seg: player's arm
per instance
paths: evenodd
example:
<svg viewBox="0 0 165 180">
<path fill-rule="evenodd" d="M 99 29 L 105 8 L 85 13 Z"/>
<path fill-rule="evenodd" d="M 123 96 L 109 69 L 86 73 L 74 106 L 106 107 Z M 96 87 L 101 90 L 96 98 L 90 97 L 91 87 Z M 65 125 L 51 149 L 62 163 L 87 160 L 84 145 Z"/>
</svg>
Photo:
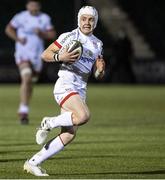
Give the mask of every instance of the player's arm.
<svg viewBox="0 0 165 180">
<path fill-rule="evenodd" d="M 44 21 L 45 23 L 44 30 L 39 28 L 40 27 L 36 27 L 34 30 L 35 33 L 41 38 L 45 40 L 54 40 L 56 35 L 56 32 L 54 27 L 51 22 L 51 18 L 47 15 L 43 16 L 45 21 Z"/>
<path fill-rule="evenodd" d="M 35 33 L 41 38 L 47 40 L 51 40 L 55 38 L 56 34 L 56 32 L 54 28 L 50 29 L 51 30 L 42 31 L 38 28 L 34 29 Z"/>
<path fill-rule="evenodd" d="M 105 73 L 105 62 L 103 58 L 99 56 L 96 60 L 96 62 L 94 66 L 94 75 L 96 79 L 102 79 Z"/>
<path fill-rule="evenodd" d="M 19 43 L 24 44 L 26 43 L 26 39 L 24 38 L 18 38 L 17 35 L 16 30 L 10 23 L 6 26 L 5 30 L 5 34 L 6 33 L 8 37 L 17 42 L 21 42 Z"/>
<path fill-rule="evenodd" d="M 56 43 L 53 43 L 49 45 L 47 49 L 45 49 L 41 56 L 44 61 L 49 62 L 67 62 L 71 63 L 75 62 L 77 58 L 79 55 L 79 53 L 77 52 L 75 53 L 74 51 L 70 52 L 66 51 L 68 50 L 66 48 L 62 53 L 58 53 L 60 49 L 57 45 L 54 44 Z"/>
</svg>

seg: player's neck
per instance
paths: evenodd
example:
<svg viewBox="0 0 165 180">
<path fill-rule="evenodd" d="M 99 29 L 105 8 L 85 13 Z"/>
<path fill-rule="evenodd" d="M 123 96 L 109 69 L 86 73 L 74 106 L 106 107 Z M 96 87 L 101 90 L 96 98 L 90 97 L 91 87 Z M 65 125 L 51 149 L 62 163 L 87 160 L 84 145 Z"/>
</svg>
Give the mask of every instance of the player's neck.
<svg viewBox="0 0 165 180">
<path fill-rule="evenodd" d="M 87 37 L 92 36 L 93 32 L 91 32 L 87 34 L 82 32 L 80 28 L 78 28 L 80 33 L 85 36 L 89 36 Z"/>
<path fill-rule="evenodd" d="M 38 16 L 40 13 L 40 11 L 36 12 L 28 11 L 30 15 L 34 16 Z"/>
</svg>

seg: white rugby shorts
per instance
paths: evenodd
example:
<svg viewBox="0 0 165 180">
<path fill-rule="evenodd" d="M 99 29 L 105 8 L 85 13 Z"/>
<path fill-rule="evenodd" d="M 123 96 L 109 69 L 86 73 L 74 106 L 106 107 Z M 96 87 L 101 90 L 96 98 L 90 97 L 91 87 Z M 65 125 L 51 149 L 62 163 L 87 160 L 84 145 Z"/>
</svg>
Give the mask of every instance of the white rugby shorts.
<svg viewBox="0 0 165 180">
<path fill-rule="evenodd" d="M 24 62 L 29 62 L 31 64 L 34 71 L 39 72 L 42 70 L 43 63 L 41 59 L 41 55 L 42 51 L 41 52 L 37 52 L 23 51 L 18 51 L 18 49 L 15 53 L 15 60 L 17 65 L 18 65 Z"/>
<path fill-rule="evenodd" d="M 86 85 L 84 89 L 84 86 L 82 85 L 82 81 L 81 83 L 77 81 L 78 82 L 74 82 L 75 78 L 76 75 L 69 72 L 67 72 L 66 71 L 65 76 L 58 77 L 60 78 L 56 81 L 56 83 L 54 87 L 54 96 L 57 103 L 62 107 L 62 106 L 65 102 L 67 100 L 72 96 L 78 94 L 79 94 L 83 101 L 85 101 L 86 97 Z"/>
</svg>

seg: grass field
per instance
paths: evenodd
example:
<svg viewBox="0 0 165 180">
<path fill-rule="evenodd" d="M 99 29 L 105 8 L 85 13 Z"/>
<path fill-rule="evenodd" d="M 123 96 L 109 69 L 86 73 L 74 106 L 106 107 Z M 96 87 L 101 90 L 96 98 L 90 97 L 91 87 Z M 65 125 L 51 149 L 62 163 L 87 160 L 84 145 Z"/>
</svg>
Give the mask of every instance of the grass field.
<svg viewBox="0 0 165 180">
<path fill-rule="evenodd" d="M 69 179 L 78 178 L 95 178 L 100 179 L 115 178 L 119 179 L 126 178 L 148 178 L 152 179 L 165 178 L 165 86 L 119 86 L 89 85 L 88 92 L 88 102 L 92 115 L 91 121 L 80 128 L 77 137 L 74 142 L 70 145 L 62 152 L 47 161 L 42 165 L 50 175 L 48 178 L 58 179 L 57 178 Z M 49 115 L 55 116 L 59 111 L 58 107 L 54 101 L 52 93 L 53 85 L 37 85 L 34 90 L 34 95 L 31 104 L 31 112 L 30 116 L 31 122 L 29 126 L 21 126 L 18 121 L 16 112 L 17 110 L 19 85 L 0 85 L 0 174 L 0 179 L 5 178 L 28 179 L 37 178 L 23 172 L 23 162 L 41 148 L 40 146 L 35 143 L 35 136 L 36 128 L 39 124 L 43 116 Z M 49 137 L 57 135 L 59 130 L 54 130 Z"/>
</svg>

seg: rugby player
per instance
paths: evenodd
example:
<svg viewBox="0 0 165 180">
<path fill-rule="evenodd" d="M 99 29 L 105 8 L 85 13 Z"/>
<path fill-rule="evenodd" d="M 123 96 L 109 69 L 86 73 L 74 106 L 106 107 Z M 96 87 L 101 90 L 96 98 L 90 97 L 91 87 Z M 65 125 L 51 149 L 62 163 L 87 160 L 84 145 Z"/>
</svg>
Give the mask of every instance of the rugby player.
<svg viewBox="0 0 165 180">
<path fill-rule="evenodd" d="M 6 27 L 5 32 L 11 39 L 15 41 L 15 57 L 16 63 L 18 67 L 21 79 L 20 94 L 20 102 L 18 112 L 20 119 L 21 124 L 28 124 L 29 120 L 28 118 L 29 110 L 29 103 L 32 93 L 32 81 L 37 81 L 40 71 L 41 73 L 42 65 L 41 54 L 44 49 L 44 40 L 50 40 L 55 38 L 55 31 L 50 18 L 47 14 L 41 12 L 41 5 L 39 0 L 28 0 L 26 4 L 26 10 L 22 11 L 18 13 L 14 16 Z"/>
<path fill-rule="evenodd" d="M 94 72 L 96 78 L 102 78 L 104 74 L 105 67 L 105 63 L 102 56 L 102 41 L 93 35 L 93 32 L 96 27 L 98 19 L 98 12 L 94 7 L 90 6 L 84 6 L 79 10 L 78 17 L 78 28 L 70 32 L 64 33 L 59 36 L 57 40 L 48 47 L 42 54 L 42 58 L 47 62 L 62 62 L 62 64 L 58 74 L 59 77 L 55 85 L 54 89 L 54 93 L 55 99 L 59 105 L 61 109 L 61 114 L 57 116 L 53 117 L 44 117 L 41 123 L 41 128 L 37 131 L 36 138 L 37 143 L 40 144 L 44 143 L 46 139 L 49 132 L 54 128 L 61 127 L 61 133 L 56 137 L 51 140 L 44 145 L 43 148 L 28 160 L 24 163 L 24 170 L 36 176 L 48 176 L 45 170 L 42 169 L 39 165 L 44 161 L 64 149 L 65 146 L 71 142 L 74 138 L 78 129 L 78 127 L 88 122 L 90 118 L 90 112 L 86 103 L 86 95 L 87 81 L 93 66 L 96 70 Z M 81 42 L 83 46 L 83 52 L 81 57 L 77 61 L 78 54 L 73 51 L 68 53 L 67 48 L 61 53 L 58 53 L 60 49 L 70 42 L 72 40 L 77 40 Z"/>
</svg>

